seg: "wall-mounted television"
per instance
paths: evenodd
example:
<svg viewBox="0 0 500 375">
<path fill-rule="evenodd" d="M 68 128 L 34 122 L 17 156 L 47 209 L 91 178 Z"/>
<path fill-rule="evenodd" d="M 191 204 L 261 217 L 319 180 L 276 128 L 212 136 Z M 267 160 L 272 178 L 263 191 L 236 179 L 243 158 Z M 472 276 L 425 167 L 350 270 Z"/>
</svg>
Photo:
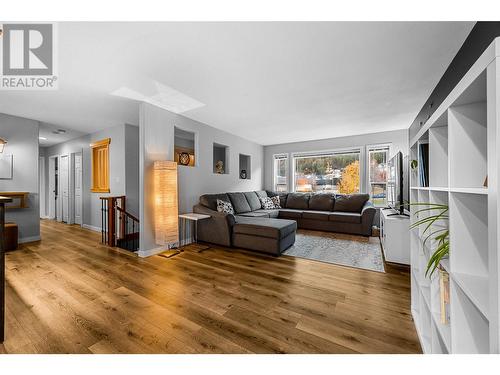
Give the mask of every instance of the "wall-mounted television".
<svg viewBox="0 0 500 375">
<path fill-rule="evenodd" d="M 402 153 L 398 151 L 388 162 L 387 194 L 388 206 L 397 211 L 400 215 L 405 215 L 405 210 L 409 210 L 409 192 L 408 169 L 408 157 L 403 157 Z"/>
</svg>

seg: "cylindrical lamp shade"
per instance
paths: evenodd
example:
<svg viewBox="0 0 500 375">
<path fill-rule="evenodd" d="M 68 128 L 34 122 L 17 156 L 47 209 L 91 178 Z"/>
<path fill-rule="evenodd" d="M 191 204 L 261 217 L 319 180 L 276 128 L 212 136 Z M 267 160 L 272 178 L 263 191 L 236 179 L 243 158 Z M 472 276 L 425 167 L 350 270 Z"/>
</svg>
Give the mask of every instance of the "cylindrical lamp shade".
<svg viewBox="0 0 500 375">
<path fill-rule="evenodd" d="M 155 215 L 155 240 L 158 245 L 166 245 L 169 247 L 178 243 L 179 238 L 178 229 L 178 196 L 177 173 L 177 163 L 172 161 L 156 161 L 154 164 L 154 183 L 155 205 L 154 209 Z"/>
</svg>

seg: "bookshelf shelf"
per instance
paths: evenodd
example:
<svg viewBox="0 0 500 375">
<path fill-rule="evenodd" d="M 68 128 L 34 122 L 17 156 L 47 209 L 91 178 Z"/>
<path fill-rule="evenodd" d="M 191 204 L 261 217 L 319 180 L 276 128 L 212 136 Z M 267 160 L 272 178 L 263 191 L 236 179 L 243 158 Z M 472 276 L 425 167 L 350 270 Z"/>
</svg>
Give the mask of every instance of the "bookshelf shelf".
<svg viewBox="0 0 500 375">
<path fill-rule="evenodd" d="M 450 249 L 449 258 L 443 259 L 439 265 L 449 274 L 449 291 L 443 295 L 439 272 L 435 272 L 431 277 L 425 275 L 428 259 L 438 246 L 437 242 L 432 238 L 423 245 L 423 241 L 427 234 L 422 227 L 413 230 L 410 236 L 411 284 L 411 297 L 412 311 L 417 331 L 424 353 L 454 354 L 465 353 L 500 353 L 500 301 L 498 239 L 497 229 L 500 222 L 500 210 L 497 197 L 500 162 L 500 144 L 496 144 L 500 123 L 500 107 L 497 99 L 500 95 L 500 38 L 497 38 L 476 62 L 410 142 L 410 158 L 420 160 L 422 144 L 428 144 L 428 171 L 418 168 L 410 173 L 410 198 L 413 202 L 445 204 L 449 207 L 448 220 L 433 225 L 431 231 L 449 229 Z M 446 312 L 449 322 L 445 324 L 441 321 L 441 299 L 449 297 Z M 421 207 L 411 206 L 411 223 L 423 218 L 427 213 L 414 214 Z M 428 179 L 422 179 L 422 174 L 428 174 Z M 488 187 L 484 186 L 487 178 Z"/>
<path fill-rule="evenodd" d="M 480 276 L 469 275 L 461 273 L 452 273 L 451 276 L 458 286 L 469 298 L 472 303 L 473 303 L 486 319 L 488 319 L 489 291 L 489 278 Z"/>
</svg>

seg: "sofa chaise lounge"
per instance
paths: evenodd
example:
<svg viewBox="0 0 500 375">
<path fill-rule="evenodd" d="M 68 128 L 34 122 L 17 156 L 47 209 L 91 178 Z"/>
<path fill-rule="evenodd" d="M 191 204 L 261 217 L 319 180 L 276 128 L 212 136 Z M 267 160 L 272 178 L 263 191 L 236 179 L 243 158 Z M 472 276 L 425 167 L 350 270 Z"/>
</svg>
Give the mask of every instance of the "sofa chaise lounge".
<svg viewBox="0 0 500 375">
<path fill-rule="evenodd" d="M 232 193 L 206 194 L 201 196 L 198 204 L 192 208 L 195 213 L 209 214 L 212 218 L 199 222 L 197 238 L 202 241 L 229 247 L 232 246 L 276 255 L 280 254 L 295 242 L 295 235 L 297 228 L 327 231 L 370 236 L 375 210 L 367 194 L 340 195 L 321 193 L 317 194 L 303 193 L 278 193 L 270 191 L 253 191 Z M 260 198 L 279 196 L 281 208 L 273 209 L 262 209 Z M 234 214 L 221 213 L 217 211 L 217 200 L 230 202 L 234 210 Z"/>
</svg>

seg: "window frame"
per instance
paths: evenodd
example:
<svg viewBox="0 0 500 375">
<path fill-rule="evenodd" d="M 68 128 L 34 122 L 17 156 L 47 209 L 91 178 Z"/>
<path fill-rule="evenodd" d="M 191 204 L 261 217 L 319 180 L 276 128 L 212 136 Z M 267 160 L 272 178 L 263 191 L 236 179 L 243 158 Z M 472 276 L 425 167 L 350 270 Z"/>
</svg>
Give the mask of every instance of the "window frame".
<svg viewBox="0 0 500 375">
<path fill-rule="evenodd" d="M 387 177 L 385 182 L 375 182 L 371 181 L 371 177 L 370 158 L 371 153 L 374 152 L 386 151 L 386 163 L 388 162 L 392 154 L 392 143 L 383 143 L 381 144 L 376 144 L 366 145 L 366 174 L 367 172 L 366 181 L 366 192 L 369 194 L 370 198 L 369 200 L 374 204 L 374 207 L 378 208 L 387 207 Z M 384 204 L 380 205 L 373 203 L 372 192 L 372 184 L 378 185 L 385 184 L 385 189 L 386 193 L 385 202 Z"/>
<path fill-rule="evenodd" d="M 91 151 L 91 193 L 110 193 L 110 189 L 109 176 L 110 172 L 109 163 L 109 146 L 111 142 L 111 138 L 108 138 L 95 142 L 90 145 Z M 104 161 L 102 161 L 103 165 L 101 165 L 101 160 L 97 159 L 100 158 L 104 154 Z"/>
<path fill-rule="evenodd" d="M 293 192 L 296 192 L 296 188 L 295 184 L 296 178 L 296 165 L 297 159 L 311 157 L 331 156 L 338 155 L 353 153 L 357 153 L 359 156 L 360 169 L 359 174 L 359 189 L 358 193 L 363 193 L 363 188 L 364 168 L 362 164 L 362 160 L 364 159 L 364 147 L 360 146 L 355 146 L 357 147 L 342 148 L 330 150 L 313 151 L 305 152 L 300 152 L 292 153 L 292 177 L 291 184 Z"/>
<path fill-rule="evenodd" d="M 276 189 L 277 185 L 277 172 L 276 174 L 277 169 L 276 165 L 278 160 L 285 160 L 285 180 L 286 192 L 290 192 L 289 167 L 289 154 L 285 153 L 280 153 L 282 154 L 274 154 L 273 157 L 273 190 L 275 191 L 279 191 Z"/>
</svg>

